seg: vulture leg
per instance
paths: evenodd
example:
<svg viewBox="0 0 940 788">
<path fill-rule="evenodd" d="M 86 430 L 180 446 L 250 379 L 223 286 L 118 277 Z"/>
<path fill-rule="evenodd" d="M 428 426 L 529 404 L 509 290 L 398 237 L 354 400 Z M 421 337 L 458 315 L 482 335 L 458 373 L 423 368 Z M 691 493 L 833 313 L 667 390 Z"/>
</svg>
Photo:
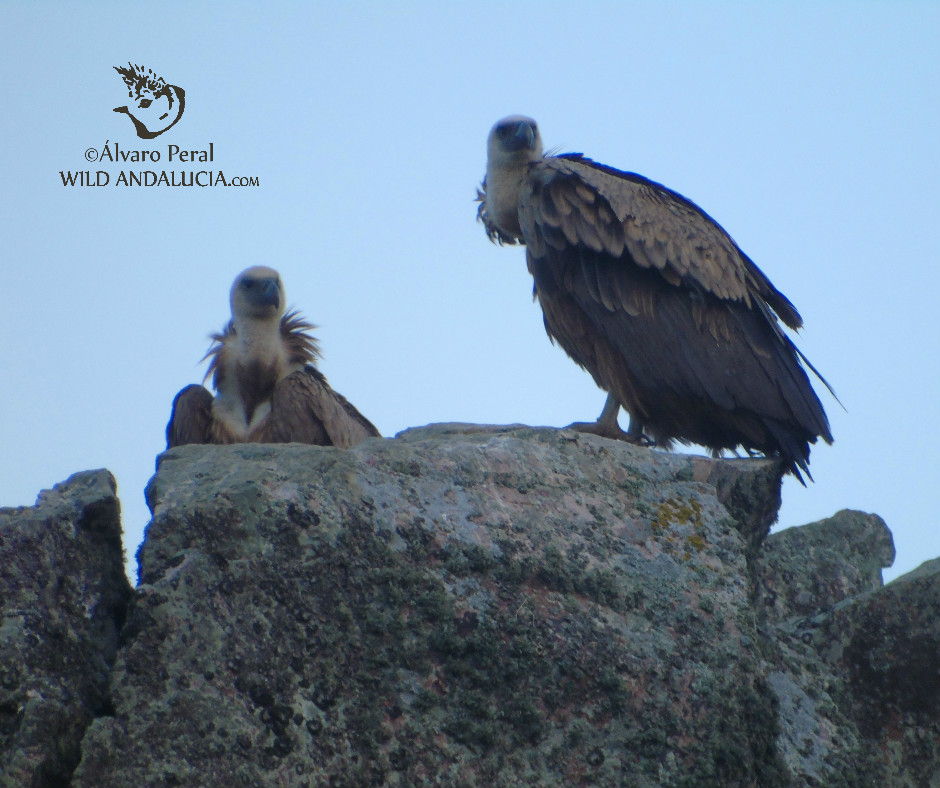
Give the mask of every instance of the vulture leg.
<svg viewBox="0 0 940 788">
<path fill-rule="evenodd" d="M 631 414 L 629 427 L 627 434 L 630 441 L 640 445 L 649 447 L 655 445 L 655 441 L 651 438 L 643 433 L 643 424 Z"/>
<path fill-rule="evenodd" d="M 621 406 L 619 402 L 611 393 L 608 397 L 602 412 L 596 422 L 579 422 L 568 425 L 567 429 L 594 434 L 635 444 L 647 446 L 652 445 L 652 441 L 643 434 L 643 425 L 637 420 L 631 417 L 629 431 L 623 431 L 618 424 L 618 416 Z"/>
</svg>

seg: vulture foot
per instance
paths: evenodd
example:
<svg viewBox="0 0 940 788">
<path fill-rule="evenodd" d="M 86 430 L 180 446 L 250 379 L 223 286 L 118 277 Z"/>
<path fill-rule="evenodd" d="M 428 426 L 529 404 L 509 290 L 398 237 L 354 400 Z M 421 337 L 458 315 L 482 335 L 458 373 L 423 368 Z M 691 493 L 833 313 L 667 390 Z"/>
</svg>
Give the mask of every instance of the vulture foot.
<svg viewBox="0 0 940 788">
<path fill-rule="evenodd" d="M 589 433 L 612 439 L 619 440 L 636 445 L 648 447 L 654 445 L 653 441 L 642 433 L 634 435 L 630 432 L 622 430 L 618 424 L 605 424 L 600 421 L 594 422 L 576 422 L 568 425 L 564 428 L 584 433 Z"/>
<path fill-rule="evenodd" d="M 629 431 L 624 431 L 619 427 L 618 416 L 621 406 L 615 397 L 609 394 L 603 410 L 596 422 L 578 422 L 568 425 L 567 429 L 571 429 L 581 432 L 593 434 L 641 446 L 648 447 L 655 445 L 654 441 L 643 433 L 641 423 L 632 417 Z"/>
</svg>

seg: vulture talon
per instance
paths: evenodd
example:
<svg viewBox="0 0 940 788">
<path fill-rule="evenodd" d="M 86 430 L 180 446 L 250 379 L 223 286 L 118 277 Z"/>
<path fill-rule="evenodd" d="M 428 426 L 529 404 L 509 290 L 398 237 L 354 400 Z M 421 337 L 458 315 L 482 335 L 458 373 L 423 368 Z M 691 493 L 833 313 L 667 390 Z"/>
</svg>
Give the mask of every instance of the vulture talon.
<svg viewBox="0 0 940 788">
<path fill-rule="evenodd" d="M 643 435 L 635 436 L 616 425 L 612 427 L 598 422 L 576 422 L 568 425 L 563 429 L 568 429 L 584 433 L 597 435 L 603 437 L 621 441 L 635 445 L 647 447 L 655 445 L 647 436 Z"/>
<path fill-rule="evenodd" d="M 635 445 L 646 447 L 652 447 L 656 442 L 642 432 L 642 424 L 638 420 L 631 418 L 629 431 L 624 431 L 619 425 L 618 416 L 621 405 L 615 397 L 609 394 L 603 410 L 596 422 L 578 422 L 570 424 L 565 428 L 585 433 L 593 434 L 612 439 L 619 440 Z"/>
</svg>

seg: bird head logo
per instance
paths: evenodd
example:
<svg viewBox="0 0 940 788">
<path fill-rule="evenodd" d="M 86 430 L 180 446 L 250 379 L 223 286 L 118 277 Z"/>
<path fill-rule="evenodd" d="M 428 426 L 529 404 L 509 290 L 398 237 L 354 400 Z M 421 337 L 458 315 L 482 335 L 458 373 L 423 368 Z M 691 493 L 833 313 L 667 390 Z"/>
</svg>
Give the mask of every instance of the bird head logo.
<svg viewBox="0 0 940 788">
<path fill-rule="evenodd" d="M 182 88 L 167 84 L 163 78 L 158 76 L 150 69 L 128 63 L 128 68 L 114 67 L 128 87 L 128 95 L 133 100 L 130 104 L 114 108 L 114 112 L 124 113 L 128 115 L 135 127 L 138 137 L 145 139 L 153 139 L 169 129 L 179 121 L 182 116 L 185 105 L 185 94 Z"/>
</svg>

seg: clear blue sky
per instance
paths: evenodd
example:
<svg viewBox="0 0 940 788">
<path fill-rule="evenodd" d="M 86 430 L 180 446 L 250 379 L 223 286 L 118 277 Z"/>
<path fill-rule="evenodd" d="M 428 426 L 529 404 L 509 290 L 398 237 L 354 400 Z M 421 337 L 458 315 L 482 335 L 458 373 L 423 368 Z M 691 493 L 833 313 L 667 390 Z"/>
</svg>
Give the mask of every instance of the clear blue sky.
<svg viewBox="0 0 940 788">
<path fill-rule="evenodd" d="M 545 335 L 521 249 L 492 246 L 475 220 L 474 193 L 485 166 L 485 137 L 495 119 L 517 112 L 537 118 L 546 145 L 644 174 L 688 196 L 717 219 L 800 310 L 806 325 L 795 341 L 837 389 L 844 411 L 819 387 L 837 442 L 812 450 L 813 485 L 785 482 L 780 526 L 799 525 L 850 507 L 879 513 L 894 531 L 899 556 L 889 579 L 940 553 L 938 438 L 940 434 L 940 42 L 940 5 L 935 2 L 753 3 L 477 3 L 4 3 L 0 8 L 0 250 L 0 505 L 30 505 L 38 493 L 76 471 L 107 466 L 118 478 L 130 566 L 149 516 L 142 493 L 161 449 L 172 397 L 184 385 L 201 380 L 208 336 L 228 319 L 227 293 L 234 274 L 254 263 L 279 268 L 291 302 L 320 326 L 326 376 L 387 435 L 438 420 L 560 426 L 597 417 L 605 396 Z M 213 171 L 259 178 L 257 188 L 113 186 L 120 171 L 147 169 L 138 165 L 85 162 L 85 149 L 107 143 L 129 150 L 158 150 L 168 171 L 167 148 L 214 149 Z M 142 63 L 187 92 L 184 119 L 156 140 L 138 140 L 127 117 L 110 111 L 128 96 L 113 66 Z M 106 170 L 112 184 L 101 188 L 63 187 L 59 171 Z"/>
</svg>

